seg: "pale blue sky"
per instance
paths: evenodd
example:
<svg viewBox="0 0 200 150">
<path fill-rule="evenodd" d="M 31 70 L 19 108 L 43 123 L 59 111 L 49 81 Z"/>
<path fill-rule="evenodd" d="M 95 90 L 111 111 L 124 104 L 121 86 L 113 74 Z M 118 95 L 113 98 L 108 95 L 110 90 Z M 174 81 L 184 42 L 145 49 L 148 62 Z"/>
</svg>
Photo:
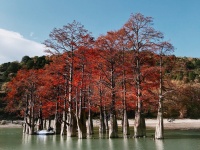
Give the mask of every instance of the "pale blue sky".
<svg viewBox="0 0 200 150">
<path fill-rule="evenodd" d="M 34 50 L 28 48 L 30 43 L 39 47 L 42 42 L 47 39 L 49 34 L 55 27 L 59 28 L 68 23 L 70 23 L 74 20 L 81 22 L 88 31 L 92 32 L 93 36 L 97 37 L 101 34 L 106 34 L 107 31 L 120 29 L 129 18 L 131 13 L 136 13 L 140 12 L 146 16 L 150 16 L 154 18 L 154 27 L 165 35 L 165 40 L 169 41 L 174 45 L 175 49 L 174 55 L 179 56 L 200 57 L 200 0 L 0 0 L 0 29 L 2 29 L 4 33 L 0 38 L 0 58 L 0 62 L 15 60 L 19 59 L 25 55 L 40 55 L 42 54 L 35 50 L 35 54 L 31 52 Z M 7 41 L 2 44 L 5 34 L 10 35 L 5 38 L 9 39 L 12 34 L 12 40 L 16 42 L 9 42 Z M 16 37 L 22 41 L 26 41 L 23 48 L 23 42 L 17 43 Z M 20 50 L 19 54 L 18 51 L 11 59 L 12 53 Z M 19 49 L 15 48 L 15 44 L 19 46 Z M 12 49 L 8 46 L 12 44 Z"/>
</svg>

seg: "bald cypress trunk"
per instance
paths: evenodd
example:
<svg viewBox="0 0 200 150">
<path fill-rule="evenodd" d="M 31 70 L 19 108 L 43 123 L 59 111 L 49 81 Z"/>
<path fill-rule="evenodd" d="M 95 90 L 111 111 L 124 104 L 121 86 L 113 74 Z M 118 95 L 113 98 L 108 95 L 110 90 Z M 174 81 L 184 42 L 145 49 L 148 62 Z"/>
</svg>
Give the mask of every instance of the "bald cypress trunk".
<svg viewBox="0 0 200 150">
<path fill-rule="evenodd" d="M 61 135 L 66 135 L 67 133 L 67 107 L 66 109 L 67 101 L 67 95 L 68 81 L 67 74 L 64 74 L 65 84 L 65 94 L 63 108 L 63 117 L 61 127 Z"/>
<path fill-rule="evenodd" d="M 136 53 L 136 87 L 137 99 L 135 115 L 135 120 L 134 133 L 134 137 L 139 138 L 137 137 L 142 137 L 146 136 L 146 127 L 145 120 L 142 110 L 142 102 L 141 95 L 142 97 L 141 82 L 141 74 L 140 65 L 139 50 L 137 50 Z"/>
<path fill-rule="evenodd" d="M 100 113 L 99 126 L 99 133 L 102 134 L 102 133 L 106 133 L 106 128 L 105 124 L 104 119 L 103 109 L 101 105 L 100 107 Z"/>
<path fill-rule="evenodd" d="M 117 118 L 115 113 L 111 113 L 110 116 L 110 123 L 109 134 L 109 138 L 118 138 L 118 131 Z"/>
<path fill-rule="evenodd" d="M 129 135 L 130 135 L 129 122 L 128 121 L 127 112 L 126 109 L 123 113 L 123 120 L 122 124 L 123 136 L 126 137 Z"/>
<path fill-rule="evenodd" d="M 79 112 L 79 116 L 77 118 L 78 134 L 78 138 L 81 139 L 85 139 L 87 136 L 86 121 L 86 114 L 84 110 L 82 110 Z"/>
<path fill-rule="evenodd" d="M 27 93 L 25 97 L 26 99 L 26 109 L 24 117 L 24 121 L 25 123 L 23 125 L 23 133 L 27 133 L 28 135 L 28 129 L 27 131 L 28 126 L 27 122 L 29 114 L 29 109 L 28 105 L 29 105 L 28 99 L 28 95 Z"/>
<path fill-rule="evenodd" d="M 64 110 L 63 113 L 63 117 L 61 127 L 61 133 L 59 134 L 63 135 L 66 135 L 67 133 L 67 123 L 66 110 Z"/>
<path fill-rule="evenodd" d="M 164 137 L 164 131 L 163 116 L 163 88 L 162 90 L 163 86 L 163 82 L 162 67 L 162 53 L 161 51 L 160 58 L 160 89 L 159 98 L 158 107 L 157 122 L 155 134 L 155 139 L 163 139 Z"/>
<path fill-rule="evenodd" d="M 161 103 L 163 102 L 159 102 L 159 105 L 157 117 L 157 121 L 155 133 L 155 139 L 163 139 L 164 137 L 164 130 L 163 119 L 162 104 Z"/>
<path fill-rule="evenodd" d="M 80 95 L 79 108 L 79 112 L 77 112 L 76 116 L 77 120 L 78 132 L 78 137 L 79 139 L 83 139 L 87 137 L 86 121 L 86 116 L 85 109 L 83 105 L 83 97 L 82 88 L 80 91 Z"/>
<path fill-rule="evenodd" d="M 100 113 L 99 120 L 99 133 L 101 134 L 106 133 L 106 127 L 104 119 L 104 113 L 102 99 L 103 92 L 101 80 L 102 80 L 102 78 L 100 75 L 100 80 L 99 91 L 99 95 L 100 99 L 99 104 L 100 105 L 99 108 Z"/>
<path fill-rule="evenodd" d="M 43 128 L 43 120 L 42 107 L 42 102 L 40 101 L 39 115 L 37 125 L 37 130 L 43 130 L 44 126 Z"/>
<path fill-rule="evenodd" d="M 115 107 L 116 94 L 114 93 L 116 92 L 115 89 L 115 84 L 114 69 L 114 63 L 111 63 L 111 73 L 110 71 L 111 77 L 111 98 L 112 102 L 111 100 L 110 116 L 110 123 L 109 134 L 109 138 L 117 138 L 118 136 L 118 130 L 117 119 Z"/>
<path fill-rule="evenodd" d="M 89 106 L 88 110 L 89 108 L 88 115 L 87 128 L 87 134 L 90 135 L 94 134 L 93 123 L 92 114 L 90 106 L 91 105 L 89 101 L 88 108 Z"/>
<path fill-rule="evenodd" d="M 61 88 L 57 87 L 57 96 L 56 105 L 56 109 L 53 125 L 53 127 L 55 134 L 60 134 L 61 126 L 60 118 L 59 109 L 59 101 L 60 93 L 60 89 Z"/>
<path fill-rule="evenodd" d="M 140 112 L 136 111 L 135 115 L 135 119 L 134 134 L 135 139 L 136 138 L 141 137 L 145 137 L 146 135 L 146 127 L 144 115 Z"/>
<path fill-rule="evenodd" d="M 71 55 L 72 62 L 70 63 L 69 72 L 69 94 L 68 92 L 69 96 L 68 94 L 69 98 L 69 106 L 68 110 L 67 121 L 69 125 L 67 127 L 67 136 L 71 137 L 76 136 L 76 126 L 77 128 L 75 116 L 73 112 L 72 111 L 73 107 L 72 94 L 72 89 L 73 85 L 72 87 L 73 77 L 73 50 L 72 52 L 72 57 Z"/>
<path fill-rule="evenodd" d="M 105 127 L 106 131 L 110 130 L 109 129 L 108 122 L 108 116 L 105 105 L 104 104 L 103 114 Z"/>
<path fill-rule="evenodd" d="M 126 137 L 129 135 L 130 135 L 129 123 L 128 120 L 127 111 L 126 96 L 126 74 L 125 67 L 125 63 L 124 48 L 122 52 L 123 61 L 122 59 L 123 63 L 123 74 L 122 83 L 123 99 L 122 101 L 123 107 L 122 126 L 123 136 Z"/>
<path fill-rule="evenodd" d="M 35 107 L 34 109 L 35 101 L 34 91 L 35 89 L 35 85 L 36 84 L 32 83 L 32 86 L 30 90 L 30 95 L 29 100 L 28 104 L 29 102 L 28 116 L 26 120 L 26 123 L 27 127 L 26 125 L 27 131 L 25 132 L 31 135 L 35 134 L 34 127 L 35 129 Z"/>
</svg>

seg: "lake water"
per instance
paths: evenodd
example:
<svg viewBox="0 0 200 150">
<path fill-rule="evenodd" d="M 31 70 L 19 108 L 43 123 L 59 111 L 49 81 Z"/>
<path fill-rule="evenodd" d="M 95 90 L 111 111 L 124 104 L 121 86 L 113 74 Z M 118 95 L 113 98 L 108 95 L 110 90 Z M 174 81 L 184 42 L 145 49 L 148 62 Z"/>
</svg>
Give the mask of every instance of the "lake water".
<svg viewBox="0 0 200 150">
<path fill-rule="evenodd" d="M 165 140 L 153 140 L 151 136 L 154 134 L 154 130 L 147 130 L 147 136 L 149 137 L 137 139 L 131 138 L 125 139 L 121 138 L 115 139 L 99 138 L 97 134 L 92 137 L 88 139 L 83 139 L 71 138 L 63 136 L 57 135 L 51 135 L 47 136 L 43 135 L 27 135 L 22 133 L 22 129 L 17 128 L 0 128 L 0 150 L 105 150 L 109 149 L 110 150 L 200 150 L 200 130 L 171 130 L 165 131 Z"/>
</svg>

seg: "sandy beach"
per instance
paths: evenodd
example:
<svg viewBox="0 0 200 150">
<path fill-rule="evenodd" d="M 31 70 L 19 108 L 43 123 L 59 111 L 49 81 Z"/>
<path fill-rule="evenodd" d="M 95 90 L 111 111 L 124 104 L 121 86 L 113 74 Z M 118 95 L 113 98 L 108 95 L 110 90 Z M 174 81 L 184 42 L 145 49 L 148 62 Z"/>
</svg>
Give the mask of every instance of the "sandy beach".
<svg viewBox="0 0 200 150">
<path fill-rule="evenodd" d="M 200 129 L 200 119 L 176 119 L 172 122 L 170 122 L 166 119 L 164 119 L 164 128 L 167 129 L 178 129 L 183 130 L 196 129 Z M 10 121 L 6 121 L 6 123 L 4 124 L 0 124 L 0 128 L 22 128 L 22 121 L 13 121 L 13 123 Z M 155 128 L 156 124 L 156 119 L 146 119 L 146 124 L 147 128 Z M 134 125 L 134 120 L 132 119 L 129 120 L 130 127 L 133 127 Z M 96 126 L 96 128 L 99 124 L 99 120 L 94 120 L 93 123 L 94 121 L 94 126 Z M 121 122 L 122 121 L 118 120 L 118 125 L 121 126 Z"/>
<path fill-rule="evenodd" d="M 176 119 L 172 122 L 170 122 L 166 119 L 164 119 L 164 128 L 167 129 L 182 129 L 186 130 L 193 129 L 200 129 L 200 119 Z M 156 122 L 156 119 L 146 119 L 146 123 L 147 127 L 151 128 L 155 128 L 157 120 Z"/>
<path fill-rule="evenodd" d="M 166 119 L 164 119 L 164 128 L 167 129 L 178 129 L 183 130 L 196 129 L 200 129 L 200 119 L 176 119 L 172 122 L 170 122 Z M 147 128 L 155 128 L 156 126 L 157 120 L 155 119 L 145 119 Z M 133 127 L 134 125 L 134 121 L 133 119 L 129 119 L 129 123 L 130 127 Z M 95 122 L 94 120 L 94 126 L 98 126 L 99 123 L 97 119 Z M 118 125 L 121 126 L 121 121 L 118 121 Z"/>
</svg>

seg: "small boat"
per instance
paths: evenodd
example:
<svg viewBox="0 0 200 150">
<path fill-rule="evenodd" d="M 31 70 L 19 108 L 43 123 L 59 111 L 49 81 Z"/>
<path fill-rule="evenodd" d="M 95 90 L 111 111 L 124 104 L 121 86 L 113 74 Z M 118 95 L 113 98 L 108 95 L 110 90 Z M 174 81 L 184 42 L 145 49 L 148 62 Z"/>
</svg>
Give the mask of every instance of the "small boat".
<svg viewBox="0 0 200 150">
<path fill-rule="evenodd" d="M 56 133 L 52 130 L 40 130 L 35 133 L 38 135 L 52 135 Z"/>
</svg>

